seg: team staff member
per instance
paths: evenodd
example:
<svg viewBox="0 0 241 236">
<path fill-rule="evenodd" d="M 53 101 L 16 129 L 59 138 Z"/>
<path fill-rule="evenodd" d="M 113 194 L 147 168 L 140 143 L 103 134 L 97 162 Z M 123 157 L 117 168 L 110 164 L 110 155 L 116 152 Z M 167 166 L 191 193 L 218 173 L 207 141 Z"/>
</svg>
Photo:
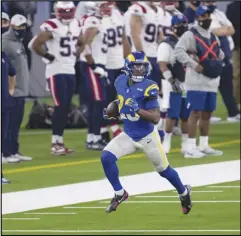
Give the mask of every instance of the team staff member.
<svg viewBox="0 0 241 236">
<path fill-rule="evenodd" d="M 8 101 L 11 94 L 12 95 L 13 94 L 15 85 L 16 74 L 16 70 L 15 70 L 6 54 L 2 51 L 1 54 L 1 59 L 2 57 L 1 64 L 2 71 L 1 78 L 1 89 L 2 109 L 1 113 L 2 117 L 2 125 L 1 123 L 2 130 L 1 135 L 1 139 L 4 140 L 6 136 L 8 127 L 9 109 Z M 1 178 L 2 184 L 6 184 L 11 182 L 4 178 L 2 172 L 1 174 Z M 11 157 L 10 160 L 6 160 L 2 157 L 2 163 L 11 162 Z M 13 158 L 13 162 L 15 161 Z"/>
<path fill-rule="evenodd" d="M 27 20 L 24 16 L 17 14 L 12 17 L 10 23 L 11 25 L 9 31 L 2 35 L 2 49 L 8 56 L 11 62 L 16 69 L 16 82 L 15 91 L 11 100 L 11 104 L 12 108 L 9 117 L 9 123 L 8 130 L 6 138 L 3 143 L 3 157 L 11 157 L 17 160 L 32 160 L 32 158 L 24 156 L 19 153 L 19 145 L 18 140 L 20 127 L 23 119 L 24 111 L 25 99 L 29 93 L 29 76 L 28 63 L 26 53 L 22 41 L 24 37 L 24 33 L 26 28 L 26 24 Z"/>
</svg>

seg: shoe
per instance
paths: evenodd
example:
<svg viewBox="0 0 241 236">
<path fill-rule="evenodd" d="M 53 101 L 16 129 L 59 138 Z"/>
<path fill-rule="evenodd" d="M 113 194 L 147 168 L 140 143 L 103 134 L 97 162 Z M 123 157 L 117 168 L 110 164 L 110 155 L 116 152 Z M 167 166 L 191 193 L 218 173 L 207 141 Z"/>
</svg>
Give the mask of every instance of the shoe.
<svg viewBox="0 0 241 236">
<path fill-rule="evenodd" d="M 204 149 L 201 149 L 199 148 L 200 151 L 206 155 L 219 156 L 223 155 L 223 151 L 212 149 L 214 148 L 208 147 Z"/>
<path fill-rule="evenodd" d="M 123 130 L 119 129 L 113 133 L 113 137 L 115 137 L 119 135 L 119 134 L 123 132 L 121 131 Z"/>
<path fill-rule="evenodd" d="M 94 143 L 94 142 L 91 144 L 89 149 L 94 150 L 103 150 L 104 149 L 106 145 L 100 140 L 99 141 Z"/>
<path fill-rule="evenodd" d="M 237 115 L 233 117 L 228 117 L 227 120 L 228 123 L 233 123 L 240 122 L 240 114 Z"/>
<path fill-rule="evenodd" d="M 20 161 L 20 160 L 17 156 L 13 155 L 9 156 L 11 157 L 7 157 L 8 164 L 9 163 L 19 163 Z"/>
<path fill-rule="evenodd" d="M 202 152 L 198 149 L 194 149 L 190 150 L 186 150 L 184 156 L 186 158 L 193 158 L 197 159 L 198 158 L 202 158 L 206 156 L 205 153 Z"/>
<path fill-rule="evenodd" d="M 210 123 L 213 124 L 219 123 L 222 119 L 220 117 L 216 117 L 212 116 L 210 120 Z"/>
<path fill-rule="evenodd" d="M 172 134 L 176 136 L 181 136 L 182 135 L 182 131 L 181 131 L 180 127 L 174 126 L 172 130 Z"/>
<path fill-rule="evenodd" d="M 1 182 L 2 180 L 2 184 L 10 184 L 11 182 L 5 178 L 3 176 Z"/>
<path fill-rule="evenodd" d="M 20 161 L 31 161 L 32 159 L 32 157 L 25 156 L 20 153 L 18 153 L 14 155 L 16 158 L 20 159 Z"/>
<path fill-rule="evenodd" d="M 8 162 L 8 157 L 3 157 L 2 155 L 2 164 L 7 164 Z"/>
<path fill-rule="evenodd" d="M 111 140 L 109 132 L 104 132 L 106 133 L 101 134 L 102 142 L 105 143 L 106 146 L 110 141 Z"/>
<path fill-rule="evenodd" d="M 187 185 L 185 185 L 185 187 L 187 190 L 187 195 L 183 196 L 179 196 L 179 200 L 180 198 L 182 208 L 183 214 L 188 214 L 191 210 L 192 206 L 191 193 L 191 186 Z"/>
<path fill-rule="evenodd" d="M 94 142 L 87 142 L 86 140 L 85 145 L 86 149 L 91 149 L 91 147 L 93 143 Z"/>
<path fill-rule="evenodd" d="M 75 152 L 73 151 L 75 150 L 67 148 L 63 145 L 65 144 L 58 143 L 54 143 L 56 144 L 52 144 L 51 150 L 51 154 L 54 155 L 58 156 L 63 155 L 69 155 Z"/>
<path fill-rule="evenodd" d="M 128 199 L 129 195 L 127 192 L 127 191 L 124 190 L 124 194 L 121 196 L 119 196 L 115 194 L 115 195 L 112 199 L 109 206 L 107 207 L 105 211 L 108 213 L 111 213 L 112 211 L 116 211 L 117 207 L 119 206 L 121 202 L 126 201 Z"/>
</svg>

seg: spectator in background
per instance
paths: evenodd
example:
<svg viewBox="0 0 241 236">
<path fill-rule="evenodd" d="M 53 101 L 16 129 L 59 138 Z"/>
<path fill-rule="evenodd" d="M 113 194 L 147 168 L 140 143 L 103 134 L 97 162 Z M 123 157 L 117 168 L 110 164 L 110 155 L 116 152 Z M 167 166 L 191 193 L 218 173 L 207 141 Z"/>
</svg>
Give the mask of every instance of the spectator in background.
<svg viewBox="0 0 241 236">
<path fill-rule="evenodd" d="M 233 58 L 234 75 L 235 85 L 235 95 L 236 101 L 239 105 L 240 103 L 240 1 L 234 1 L 228 5 L 226 13 L 227 18 L 228 18 L 234 27 L 235 28 L 235 32 L 233 36 L 234 45 Z"/>
<path fill-rule="evenodd" d="M 12 1 L 8 3 L 8 13 L 11 19 L 14 15 L 19 14 L 20 14 L 26 17 L 27 21 L 26 27 L 26 31 L 24 36 L 23 45 L 24 45 L 28 60 L 28 65 L 29 71 L 31 68 L 31 52 L 28 48 L 28 44 L 31 40 L 33 38 L 32 29 L 34 18 L 35 13 L 36 15 L 36 8 L 37 10 L 36 3 L 37 2 L 31 1 Z"/>
<path fill-rule="evenodd" d="M 1 54 L 1 59 L 2 57 L 1 64 L 2 73 L 1 76 L 1 90 L 2 108 L 1 112 L 2 118 L 1 122 L 2 122 L 1 138 L 2 142 L 6 137 L 8 129 L 9 109 L 9 101 L 10 95 L 12 95 L 14 91 L 16 75 L 16 70 L 15 70 L 6 54 L 2 51 Z M 2 184 L 7 184 L 11 182 L 4 178 L 2 172 L 1 174 L 1 180 Z M 2 156 L 2 163 L 6 163 L 11 162 L 11 156 L 10 159 L 4 159 Z M 14 160 L 13 158 L 13 162 L 16 162 L 15 158 Z"/>
<path fill-rule="evenodd" d="M 10 21 L 8 14 L 4 12 L 2 12 L 1 17 L 1 32 L 2 34 L 8 31 L 9 29 L 9 19 Z"/>
<path fill-rule="evenodd" d="M 195 20 L 195 12 L 197 8 L 200 4 L 200 1 L 188 1 L 188 4 L 186 8 L 183 13 L 187 18 L 188 20 L 189 25 L 190 25 L 194 24 Z"/>
<path fill-rule="evenodd" d="M 225 66 L 223 67 L 223 71 L 221 77 L 220 83 L 219 90 L 222 96 L 223 101 L 226 107 L 228 112 L 228 116 L 227 121 L 230 122 L 240 122 L 240 112 L 234 97 L 233 78 L 232 52 L 234 45 L 233 41 L 231 36 L 236 32 L 231 22 L 227 18 L 224 12 L 217 9 L 216 1 L 203 1 L 203 5 L 207 6 L 211 12 L 211 16 L 212 22 L 210 27 L 210 31 L 211 31 L 219 38 L 221 45 L 222 51 L 224 52 L 225 56 L 224 60 Z"/>
<path fill-rule="evenodd" d="M 29 72 L 28 67 L 27 56 L 22 42 L 26 28 L 27 23 L 27 19 L 22 15 L 17 14 L 11 18 L 10 27 L 9 31 L 2 35 L 2 49 L 9 57 L 11 62 L 16 69 L 16 82 L 15 91 L 11 100 L 12 109 L 9 115 L 9 123 L 8 132 L 6 138 L 3 143 L 3 155 L 6 159 L 10 157 L 18 160 L 32 160 L 32 158 L 24 156 L 19 153 L 19 145 L 18 140 L 20 127 L 23 119 L 24 111 L 25 99 L 29 93 Z"/>
</svg>

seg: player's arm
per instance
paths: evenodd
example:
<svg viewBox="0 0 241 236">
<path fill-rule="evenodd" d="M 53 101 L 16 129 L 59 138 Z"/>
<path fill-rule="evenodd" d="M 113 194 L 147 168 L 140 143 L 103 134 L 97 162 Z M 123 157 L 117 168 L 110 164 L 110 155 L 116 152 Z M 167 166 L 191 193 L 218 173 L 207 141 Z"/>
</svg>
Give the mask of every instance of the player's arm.
<svg viewBox="0 0 241 236">
<path fill-rule="evenodd" d="M 40 56 L 47 59 L 51 62 L 55 59 L 54 55 L 48 53 L 43 47 L 44 44 L 49 40 L 53 39 L 53 35 L 52 32 L 48 31 L 42 31 L 35 39 L 32 44 L 32 49 Z"/>
<path fill-rule="evenodd" d="M 123 44 L 124 58 L 126 58 L 131 52 L 131 48 L 130 44 L 126 35 L 125 29 L 124 28 L 123 39 Z"/>
<path fill-rule="evenodd" d="M 80 33 L 76 46 L 76 54 L 78 58 L 80 55 L 84 50 L 85 46 L 84 37 L 82 33 Z"/>
<path fill-rule="evenodd" d="M 136 51 L 143 51 L 143 46 L 141 40 L 141 36 L 140 38 L 142 28 L 143 26 L 143 22 L 141 16 L 136 15 L 132 15 L 130 21 L 131 34 L 134 45 L 136 49 Z"/>
<path fill-rule="evenodd" d="M 141 118 L 146 120 L 154 124 L 158 124 L 160 119 L 160 108 L 153 108 L 155 109 L 143 110 L 145 109 L 140 109 L 137 113 Z"/>
</svg>

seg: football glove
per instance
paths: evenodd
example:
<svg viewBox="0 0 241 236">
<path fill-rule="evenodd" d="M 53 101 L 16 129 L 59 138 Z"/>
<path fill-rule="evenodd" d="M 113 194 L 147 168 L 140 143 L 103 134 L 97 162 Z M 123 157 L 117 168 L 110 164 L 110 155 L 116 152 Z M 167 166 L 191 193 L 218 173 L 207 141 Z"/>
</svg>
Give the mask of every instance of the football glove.
<svg viewBox="0 0 241 236">
<path fill-rule="evenodd" d="M 171 79 L 173 78 L 169 79 L 169 81 L 171 84 L 173 91 L 176 92 L 181 93 L 182 91 L 181 82 L 179 80 L 175 79 Z"/>
<path fill-rule="evenodd" d="M 125 103 L 126 106 L 131 108 L 134 112 L 138 112 L 140 109 L 138 104 L 136 100 L 132 98 L 128 98 Z"/>
</svg>

